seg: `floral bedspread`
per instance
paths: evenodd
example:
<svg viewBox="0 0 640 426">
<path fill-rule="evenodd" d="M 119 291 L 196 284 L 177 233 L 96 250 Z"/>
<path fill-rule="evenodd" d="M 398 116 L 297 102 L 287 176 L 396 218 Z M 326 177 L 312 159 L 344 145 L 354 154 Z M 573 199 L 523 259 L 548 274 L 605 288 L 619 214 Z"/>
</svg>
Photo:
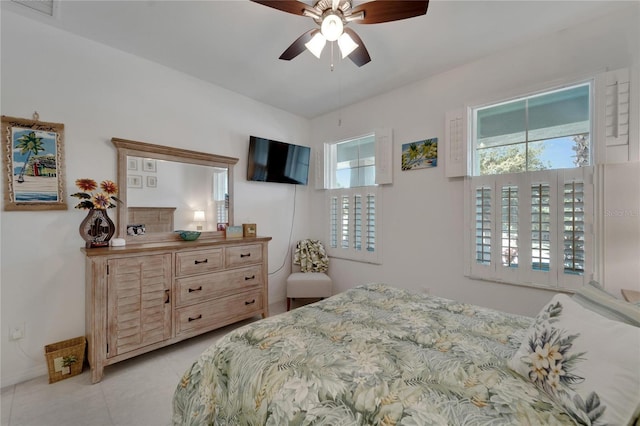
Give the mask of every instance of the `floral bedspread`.
<svg viewBox="0 0 640 426">
<path fill-rule="evenodd" d="M 399 425 L 537 425 L 574 424 L 570 418 L 542 392 L 508 368 L 506 362 L 516 351 L 532 319 L 426 295 L 416 295 L 404 290 L 380 284 L 368 284 L 350 290 L 319 302 L 236 329 L 206 350 L 184 375 L 177 387 L 173 401 L 173 424 L 178 425 Z"/>
</svg>

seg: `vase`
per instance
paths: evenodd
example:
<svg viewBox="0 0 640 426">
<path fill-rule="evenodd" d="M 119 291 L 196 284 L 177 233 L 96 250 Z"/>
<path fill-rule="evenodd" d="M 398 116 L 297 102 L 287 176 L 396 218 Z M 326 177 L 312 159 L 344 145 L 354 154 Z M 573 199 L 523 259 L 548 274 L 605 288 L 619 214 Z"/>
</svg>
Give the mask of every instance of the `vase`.
<svg viewBox="0 0 640 426">
<path fill-rule="evenodd" d="M 79 229 L 80 235 L 86 241 L 85 248 L 105 247 L 109 246 L 109 242 L 115 232 L 115 226 L 113 222 L 108 216 L 106 209 L 90 209 L 86 217 L 81 223 Z"/>
</svg>

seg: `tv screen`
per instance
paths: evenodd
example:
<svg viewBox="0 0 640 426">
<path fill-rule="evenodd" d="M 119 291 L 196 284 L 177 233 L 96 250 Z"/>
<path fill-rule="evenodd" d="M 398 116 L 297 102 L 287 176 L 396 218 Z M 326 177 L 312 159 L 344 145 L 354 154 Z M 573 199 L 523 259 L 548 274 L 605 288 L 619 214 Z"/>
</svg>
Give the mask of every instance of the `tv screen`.
<svg viewBox="0 0 640 426">
<path fill-rule="evenodd" d="M 253 136 L 250 137 L 248 160 L 247 179 L 251 181 L 259 181 L 307 185 L 308 181 L 308 176 L 310 156 L 310 148 L 306 147 Z"/>
</svg>

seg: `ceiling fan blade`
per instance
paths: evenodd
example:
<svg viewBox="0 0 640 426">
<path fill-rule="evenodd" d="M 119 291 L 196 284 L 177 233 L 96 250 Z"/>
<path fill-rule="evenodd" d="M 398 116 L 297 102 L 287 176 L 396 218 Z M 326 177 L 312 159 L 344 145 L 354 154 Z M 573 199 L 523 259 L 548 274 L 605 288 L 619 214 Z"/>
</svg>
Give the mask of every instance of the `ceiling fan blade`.
<svg viewBox="0 0 640 426">
<path fill-rule="evenodd" d="M 350 28 L 346 27 L 344 30 L 353 40 L 359 46 L 347 56 L 351 59 L 359 68 L 372 60 L 361 38 Z"/>
<path fill-rule="evenodd" d="M 426 14 L 429 1 L 427 0 L 420 1 L 416 0 L 378 0 L 364 3 L 353 8 L 351 14 L 356 14 L 362 11 L 364 12 L 364 19 L 353 21 L 359 24 L 371 24 L 387 22 L 406 19 Z"/>
<path fill-rule="evenodd" d="M 302 2 L 295 0 L 251 0 L 251 1 L 282 11 L 302 16 L 305 10 L 311 10 L 310 6 Z"/>
<path fill-rule="evenodd" d="M 296 57 L 302 53 L 306 50 L 305 44 L 310 41 L 313 37 L 320 30 L 316 29 L 312 29 L 304 33 L 289 46 L 282 54 L 278 59 L 287 60 L 291 60 Z"/>
</svg>

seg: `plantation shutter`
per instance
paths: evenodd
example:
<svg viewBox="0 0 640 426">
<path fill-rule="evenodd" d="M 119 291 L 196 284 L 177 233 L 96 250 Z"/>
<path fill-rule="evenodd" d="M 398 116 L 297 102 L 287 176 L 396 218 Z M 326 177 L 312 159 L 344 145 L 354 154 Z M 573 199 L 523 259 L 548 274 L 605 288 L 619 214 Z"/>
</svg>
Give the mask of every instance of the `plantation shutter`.
<svg viewBox="0 0 640 426">
<path fill-rule="evenodd" d="M 561 228 L 558 234 L 560 248 L 558 250 L 559 275 L 562 275 L 561 287 L 568 289 L 578 289 L 590 281 L 593 277 L 593 273 L 595 266 L 594 251 L 594 219 L 595 215 L 594 200 L 594 166 L 581 168 L 558 170 L 558 187 L 560 207 L 558 213 Z"/>
<path fill-rule="evenodd" d="M 617 70 L 605 74 L 605 120 L 605 136 L 607 145 L 624 145 L 628 144 L 629 136 L 629 112 L 630 92 L 629 69 Z"/>
<path fill-rule="evenodd" d="M 465 109 L 460 109 L 448 112 L 445 116 L 445 132 L 444 155 L 445 159 L 444 164 L 445 172 L 445 176 L 450 178 L 455 177 L 462 177 L 467 175 L 467 142 L 466 119 Z"/>
<path fill-rule="evenodd" d="M 371 253 L 376 252 L 376 194 L 367 194 L 366 199 L 366 250 Z"/>
<path fill-rule="evenodd" d="M 340 234 L 339 238 L 340 240 L 340 247 L 345 249 L 349 249 L 349 242 L 350 238 L 349 229 L 349 223 L 352 219 L 352 216 L 350 208 L 349 197 L 348 195 L 342 195 L 340 198 L 340 226 L 339 230 Z"/>
<path fill-rule="evenodd" d="M 375 130 L 375 183 L 379 185 L 386 184 L 391 184 L 393 180 L 392 137 L 392 130 L 388 128 Z"/>
<path fill-rule="evenodd" d="M 336 196 L 330 197 L 329 218 L 330 227 L 329 238 L 329 248 L 334 248 L 334 249 L 338 247 L 338 232 L 339 220 L 338 197 Z"/>
<path fill-rule="evenodd" d="M 363 221 L 362 202 L 362 196 L 359 194 L 354 194 L 353 199 L 353 222 L 354 226 L 353 237 L 353 248 L 356 252 L 362 250 L 362 226 Z"/>
<path fill-rule="evenodd" d="M 579 168 L 541 171 L 524 174 L 510 174 L 469 178 L 473 229 L 472 233 L 474 240 L 469 271 L 470 277 L 527 285 L 573 289 L 579 288 L 591 279 L 594 262 L 587 254 L 593 252 L 593 166 Z"/>
<path fill-rule="evenodd" d="M 494 225 L 495 220 L 494 203 L 494 189 L 495 185 L 492 179 L 484 177 L 472 177 L 467 182 L 470 187 L 469 191 L 472 205 L 470 207 L 472 228 L 470 231 L 473 241 L 467 246 L 472 246 L 469 273 L 473 278 L 489 279 L 495 276 L 493 264 L 493 244 L 495 232 Z"/>
<path fill-rule="evenodd" d="M 378 217 L 380 207 L 378 203 L 379 191 L 378 187 L 360 187 L 341 190 L 332 190 L 333 193 L 329 199 L 329 221 L 330 225 L 329 236 L 329 242 L 327 251 L 330 256 L 373 263 L 379 263 L 381 258 L 379 249 L 375 242 L 379 231 Z"/>
<path fill-rule="evenodd" d="M 596 111 L 595 118 L 597 141 L 604 142 L 596 145 L 599 149 L 598 163 L 607 163 L 626 162 L 630 160 L 630 147 L 629 143 L 630 121 L 629 117 L 631 92 L 630 79 L 630 73 L 628 68 L 603 73 L 596 78 L 596 89 L 597 94 L 595 107 Z"/>
<path fill-rule="evenodd" d="M 326 189 L 330 187 L 327 181 L 327 178 L 329 174 L 325 169 L 325 165 L 328 164 L 326 157 L 328 154 L 328 150 L 326 142 L 321 149 L 316 150 L 314 155 L 315 171 L 315 189 Z"/>
</svg>

